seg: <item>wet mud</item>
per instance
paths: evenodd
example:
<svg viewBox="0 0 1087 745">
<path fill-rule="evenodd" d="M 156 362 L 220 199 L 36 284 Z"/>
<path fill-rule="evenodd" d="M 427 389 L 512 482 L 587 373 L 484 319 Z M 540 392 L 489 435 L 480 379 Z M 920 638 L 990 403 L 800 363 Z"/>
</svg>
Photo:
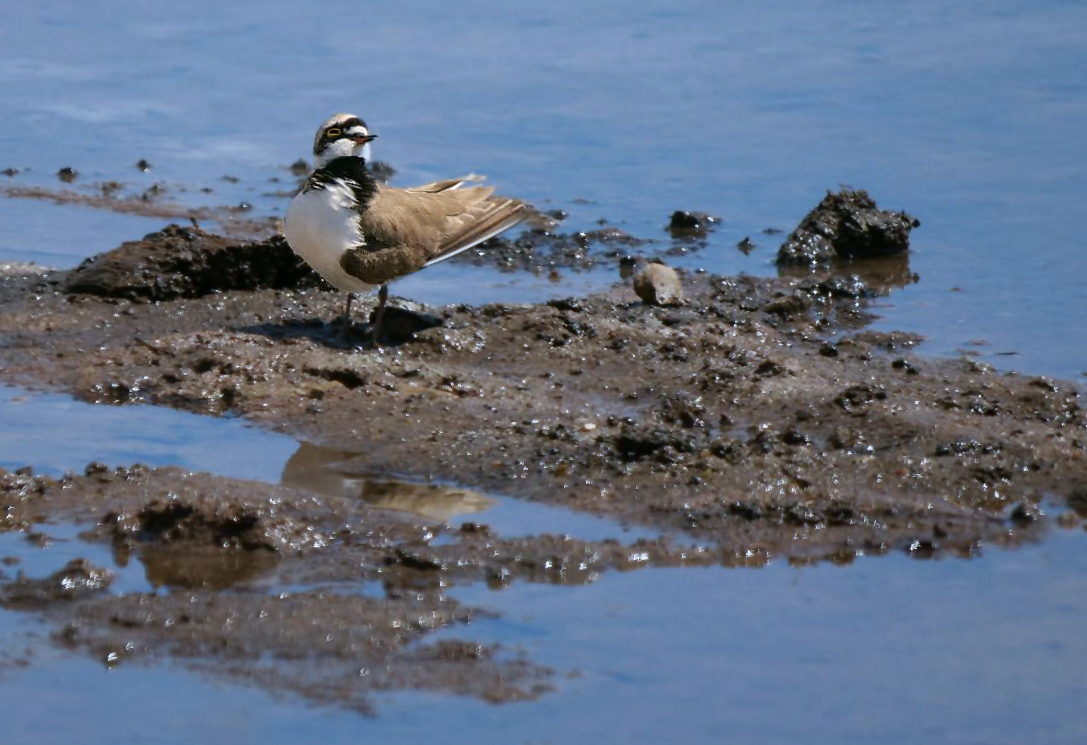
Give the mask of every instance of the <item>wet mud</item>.
<svg viewBox="0 0 1087 745">
<path fill-rule="evenodd" d="M 48 543 L 52 520 L 62 516 L 88 526 L 80 539 L 110 545 L 117 567 L 139 561 L 154 592 L 110 593 L 111 571 L 79 558 L 45 578 L 10 577 L 0 588 L 0 601 L 6 609 L 40 613 L 53 625 L 56 644 L 84 652 L 110 666 L 168 658 L 243 682 L 294 692 L 314 700 L 368 710 L 367 693 L 410 687 L 470 695 L 497 702 L 533 698 L 549 688 L 552 672 L 497 647 L 446 638 L 431 645 L 425 637 L 435 630 L 466 625 L 479 613 L 447 596 L 443 590 L 458 581 L 512 581 L 585 582 L 596 572 L 625 562 L 627 552 L 616 544 L 606 556 L 579 543 L 549 536 L 508 542 L 475 526 L 453 531 L 447 546 L 429 546 L 446 528 L 363 502 L 167 469 L 128 468 L 110 469 L 91 464 L 84 475 L 59 479 L 0 471 L 0 491 L 7 507 L 4 529 L 30 529 Z M 359 589 L 376 582 L 382 589 L 373 596 Z"/>
<path fill-rule="evenodd" d="M 86 474 L 57 480 L 24 472 L 0 474 L 3 530 L 47 531 L 42 522 L 74 521 L 86 526 L 85 540 L 110 545 L 118 564 L 137 557 L 160 594 L 112 594 L 101 568 L 78 563 L 45 580 L 7 576 L 0 598 L 6 606 L 45 614 L 57 628 L 57 641 L 112 661 L 164 657 L 209 666 L 220 673 L 363 709 L 372 690 L 425 687 L 505 701 L 537 696 L 552 684 L 553 672 L 501 651 L 465 642 L 423 643 L 432 630 L 468 623 L 476 611 L 450 600 L 443 589 L 463 583 L 589 582 L 610 571 L 685 565 L 759 566 L 777 558 L 800 564 L 903 552 L 920 559 L 976 556 L 987 547 L 1010 547 L 1041 539 L 1049 528 L 1046 504 L 1070 505 L 1061 525 L 1081 520 L 1087 484 L 1087 418 L 1072 383 L 996 371 L 974 361 L 918 357 L 916 335 L 871 331 L 869 301 L 909 274 L 902 255 L 873 275 L 804 274 L 767 279 L 676 274 L 683 301 L 663 306 L 643 302 L 628 281 L 603 294 L 537 304 L 421 308 L 443 323 L 411 331 L 400 344 L 374 348 L 362 333 L 344 335 L 339 318 L 344 298 L 306 277 L 278 238 L 238 245 L 191 228 L 174 227 L 87 262 L 74 271 L 0 276 L 0 363 L 4 382 L 67 392 L 101 404 L 153 403 L 213 415 L 237 415 L 307 440 L 276 487 L 166 469 L 88 467 Z M 658 530 L 661 537 L 632 543 L 545 535 L 503 537 L 488 527 L 484 511 L 458 528 L 444 525 L 450 515 L 484 509 L 488 492 L 560 506 Z M 585 260 L 557 249 L 548 255 L 565 267 Z M 379 582 L 383 596 L 370 598 L 356 588 Z"/>
<path fill-rule="evenodd" d="M 932 360 L 913 356 L 914 336 L 866 332 L 867 300 L 879 293 L 858 276 L 763 279 L 681 275 L 684 304 L 658 307 L 642 302 L 625 282 L 609 294 L 530 305 L 453 306 L 429 310 L 443 325 L 418 331 L 406 343 L 372 350 L 341 330 L 341 294 L 283 284 L 311 281 L 278 239 L 234 246 L 194 229 L 174 227 L 87 262 L 71 272 L 8 276 L 0 286 L 0 352 L 6 381 L 69 391 L 90 401 L 115 404 L 150 402 L 211 414 L 235 414 L 362 455 L 353 462 L 374 474 L 431 477 L 734 542 L 757 534 L 774 552 L 805 553 L 807 546 L 843 547 L 837 528 L 868 546 L 906 547 L 927 532 L 945 533 L 936 550 L 1001 538 L 1006 512 L 1082 477 L 1085 417 L 1072 384 L 995 372 L 970 360 Z M 826 508 L 844 503 L 852 507 L 843 521 L 826 518 Z"/>
</svg>

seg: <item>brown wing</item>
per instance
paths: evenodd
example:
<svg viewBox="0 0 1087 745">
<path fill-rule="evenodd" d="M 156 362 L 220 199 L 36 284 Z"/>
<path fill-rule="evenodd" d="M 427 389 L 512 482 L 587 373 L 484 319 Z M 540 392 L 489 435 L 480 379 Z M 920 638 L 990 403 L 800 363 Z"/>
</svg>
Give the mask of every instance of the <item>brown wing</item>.
<svg viewBox="0 0 1087 745">
<path fill-rule="evenodd" d="M 479 182 L 484 180 L 484 177 L 476 174 L 472 174 L 458 179 L 441 180 L 413 187 L 409 187 L 405 189 L 406 191 L 421 192 L 429 192 L 434 193 L 457 188 L 469 182 Z"/>
<path fill-rule="evenodd" d="M 379 187 L 359 221 L 367 249 L 378 251 L 402 247 L 409 248 L 415 256 L 430 264 L 471 247 L 519 223 L 530 215 L 527 205 L 517 200 L 494 196 L 493 189 L 484 187 L 448 188 L 437 191 L 402 190 L 389 187 Z"/>
</svg>

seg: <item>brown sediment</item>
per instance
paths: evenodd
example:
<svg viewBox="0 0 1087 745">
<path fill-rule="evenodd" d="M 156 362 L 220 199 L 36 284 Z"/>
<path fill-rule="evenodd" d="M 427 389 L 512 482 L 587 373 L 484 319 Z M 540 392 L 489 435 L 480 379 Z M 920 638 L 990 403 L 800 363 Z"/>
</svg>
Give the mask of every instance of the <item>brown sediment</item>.
<svg viewBox="0 0 1087 745">
<path fill-rule="evenodd" d="M 397 688 L 425 689 L 477 696 L 492 702 L 532 699 L 549 688 L 550 670 L 491 646 L 447 639 L 428 645 L 425 638 L 434 630 L 465 625 L 481 613 L 447 596 L 443 589 L 456 582 L 485 579 L 586 582 L 582 575 L 564 577 L 563 553 L 590 555 L 583 547 L 543 538 L 509 541 L 481 532 L 464 532 L 465 554 L 479 557 L 448 568 L 427 564 L 428 542 L 444 529 L 349 498 L 316 497 L 312 493 L 167 469 L 105 468 L 92 464 L 84 475 L 57 479 L 0 471 L 0 494 L 8 515 L 4 528 L 33 527 L 48 541 L 50 526 L 39 520 L 75 520 L 89 526 L 82 539 L 110 544 L 118 567 L 139 559 L 149 584 L 166 592 L 115 594 L 108 592 L 113 573 L 81 559 L 42 579 L 15 578 L 0 584 L 0 602 L 6 609 L 40 612 L 55 629 L 54 640 L 112 666 L 169 658 L 244 682 L 301 694 L 313 700 L 368 710 L 368 693 Z M 598 571 L 626 559 L 617 545 L 608 557 L 582 558 Z M 368 596 L 360 588 L 373 581 L 382 584 L 379 596 Z"/>
<path fill-rule="evenodd" d="M 507 701 L 539 695 L 550 671 L 469 642 L 417 645 L 432 629 L 465 623 L 475 612 L 444 595 L 443 588 L 463 583 L 588 582 L 607 572 L 648 566 L 761 565 L 769 560 L 849 562 L 862 555 L 904 552 L 918 558 L 973 557 L 985 546 L 1013 546 L 1042 537 L 1050 522 L 1037 506 L 1046 498 L 1071 505 L 1061 524 L 1079 520 L 1087 488 L 1087 419 L 1072 383 L 998 372 L 971 360 L 936 360 L 915 355 L 917 335 L 870 331 L 868 300 L 886 289 L 881 280 L 825 275 L 762 279 L 680 275 L 686 304 L 676 307 L 647 306 L 625 285 L 599 295 L 534 304 L 430 308 L 445 324 L 418 330 L 399 346 L 367 350 L 339 331 L 340 294 L 291 286 L 245 270 L 275 242 L 247 244 L 249 260 L 230 263 L 243 279 L 209 285 L 185 276 L 239 249 L 201 234 L 190 239 L 174 229 L 89 264 L 109 268 L 110 284 L 81 271 L 0 276 L 0 365 L 4 381 L 62 391 L 105 404 L 155 403 L 208 414 L 237 414 L 308 440 L 288 465 L 281 487 L 169 470 L 90 468 L 84 476 L 55 480 L 26 473 L 0 473 L 4 529 L 37 530 L 42 520 L 77 520 L 90 526 L 86 539 L 109 542 L 119 560 L 137 555 L 152 583 L 185 593 L 116 596 L 93 585 L 94 567 L 77 567 L 85 581 L 76 597 L 50 598 L 50 588 L 10 579 L 3 587 L 8 605 L 37 604 L 59 628 L 58 639 L 96 655 L 184 659 L 253 681 L 363 708 L 368 692 L 393 687 L 425 687 Z M 443 525 L 449 515 L 475 511 L 491 492 L 581 510 L 662 531 L 661 537 L 632 544 L 542 535 L 498 536 L 481 512 L 459 530 Z M 171 272 L 130 270 L 161 249 L 179 240 L 194 254 Z M 328 589 L 379 581 L 383 598 Z M 389 487 L 396 478 L 416 481 L 416 490 Z M 283 597 L 267 588 L 308 587 Z M 909 268 L 894 264 L 891 285 Z M 462 485 L 444 493 L 432 481 Z M 145 294 L 157 282 L 170 292 Z"/>
<path fill-rule="evenodd" d="M 88 400 L 109 403 L 151 402 L 214 414 L 231 412 L 285 428 L 313 442 L 357 452 L 351 466 L 363 473 L 431 477 L 696 534 L 742 551 L 751 540 L 777 554 L 906 548 L 926 540 L 939 552 L 967 553 L 979 542 L 1006 542 L 1006 511 L 1084 477 L 1085 415 L 1070 384 L 995 372 L 972 362 L 912 357 L 906 338 L 864 332 L 870 288 L 858 277 L 776 279 L 684 277 L 687 305 L 671 308 L 647 307 L 626 287 L 598 296 L 522 306 L 448 307 L 439 311 L 445 326 L 418 332 L 412 341 L 390 349 L 358 350 L 334 322 L 339 294 L 314 290 L 223 291 L 150 304 L 68 293 L 74 274 L 7 277 L 0 290 L 0 355 L 7 380 L 66 390 Z"/>
</svg>

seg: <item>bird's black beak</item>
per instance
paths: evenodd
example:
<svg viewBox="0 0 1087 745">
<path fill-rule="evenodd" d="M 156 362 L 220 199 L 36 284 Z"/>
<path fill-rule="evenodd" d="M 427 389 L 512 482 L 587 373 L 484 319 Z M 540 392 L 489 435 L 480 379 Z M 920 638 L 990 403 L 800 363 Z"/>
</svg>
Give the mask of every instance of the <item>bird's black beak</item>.
<svg viewBox="0 0 1087 745">
<path fill-rule="evenodd" d="M 350 137 L 355 143 L 360 144 L 365 144 L 370 142 L 379 136 L 375 134 L 370 134 L 368 135 L 351 135 Z"/>
</svg>

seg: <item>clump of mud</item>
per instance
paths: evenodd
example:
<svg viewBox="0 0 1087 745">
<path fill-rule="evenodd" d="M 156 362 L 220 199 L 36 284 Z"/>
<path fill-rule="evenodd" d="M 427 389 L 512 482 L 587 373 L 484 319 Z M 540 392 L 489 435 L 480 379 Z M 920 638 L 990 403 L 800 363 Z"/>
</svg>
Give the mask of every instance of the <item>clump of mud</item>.
<svg viewBox="0 0 1087 745">
<path fill-rule="evenodd" d="M 720 218 L 705 213 L 677 210 L 670 217 L 668 231 L 674 239 L 690 239 L 705 238 L 713 227 L 720 222 Z"/>
<path fill-rule="evenodd" d="M 58 602 L 66 603 L 93 598 L 103 594 L 109 587 L 113 578 L 112 573 L 105 569 L 94 566 L 84 559 L 74 559 L 60 570 L 43 579 L 31 579 L 21 576 L 14 581 L 5 585 L 0 585 L 0 605 L 10 609 L 39 609 L 48 607 Z"/>
<path fill-rule="evenodd" d="M 286 518 L 276 516 L 272 510 L 205 499 L 197 502 L 177 501 L 153 501 L 133 515 L 110 513 L 103 518 L 103 524 L 112 527 L 115 543 L 156 543 L 194 547 L 209 546 L 254 551 L 281 551 L 300 550 L 312 542 L 310 531 Z"/>
<path fill-rule="evenodd" d="M 319 287 L 324 283 L 290 248 L 284 238 L 276 236 L 267 240 L 242 243 L 206 233 L 198 228 L 170 225 L 163 230 L 86 260 L 68 275 L 64 285 L 67 292 L 148 301 L 158 301 L 201 297 L 216 291 Z"/>
<path fill-rule="evenodd" d="M 910 230 L 920 225 L 920 221 L 903 212 L 880 210 L 873 199 L 863 190 L 844 189 L 837 193 L 828 192 L 826 196 L 801 222 L 778 250 L 777 264 L 791 266 L 817 266 L 840 260 L 870 259 L 896 255 L 908 251 Z"/>
<path fill-rule="evenodd" d="M 527 271 L 539 274 L 560 269 L 579 271 L 588 270 L 600 265 L 612 265 L 653 241 L 633 236 L 616 227 L 604 225 L 594 230 L 569 233 L 540 229 L 527 230 L 515 237 L 499 236 L 457 256 L 453 261 L 481 266 L 494 266 L 501 271 Z"/>
</svg>

